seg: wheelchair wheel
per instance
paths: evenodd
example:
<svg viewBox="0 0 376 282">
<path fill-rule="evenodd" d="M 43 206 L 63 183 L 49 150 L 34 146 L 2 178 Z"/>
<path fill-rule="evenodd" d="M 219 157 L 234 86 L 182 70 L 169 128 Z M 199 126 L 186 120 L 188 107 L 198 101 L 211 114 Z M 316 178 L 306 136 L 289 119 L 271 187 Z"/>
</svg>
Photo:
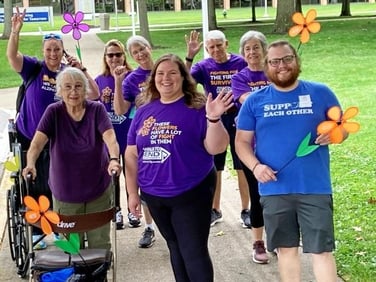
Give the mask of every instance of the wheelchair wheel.
<svg viewBox="0 0 376 282">
<path fill-rule="evenodd" d="M 29 264 L 29 257 L 28 234 L 28 229 L 22 214 L 20 212 L 17 217 L 18 217 L 17 224 L 17 231 L 15 249 L 16 265 L 18 268 L 18 275 L 23 278 L 26 276 L 28 270 Z"/>
<path fill-rule="evenodd" d="M 15 214 L 14 209 L 13 190 L 13 186 L 11 189 L 7 191 L 7 221 L 8 237 L 10 249 L 11 257 L 14 262 L 15 259 L 15 251 L 16 225 L 14 215 Z"/>
<path fill-rule="evenodd" d="M 17 267 L 21 267 L 23 266 L 28 253 L 28 248 L 27 235 L 26 224 L 25 224 L 23 216 L 19 214 L 15 217 L 17 218 L 16 222 L 17 222 L 15 242 L 15 251 L 16 263 Z"/>
</svg>

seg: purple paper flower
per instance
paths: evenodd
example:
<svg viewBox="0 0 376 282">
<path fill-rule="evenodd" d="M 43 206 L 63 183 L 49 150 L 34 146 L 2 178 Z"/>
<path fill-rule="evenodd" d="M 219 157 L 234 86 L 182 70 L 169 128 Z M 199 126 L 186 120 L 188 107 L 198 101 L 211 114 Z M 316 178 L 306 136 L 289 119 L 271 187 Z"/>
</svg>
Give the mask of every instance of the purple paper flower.
<svg viewBox="0 0 376 282">
<path fill-rule="evenodd" d="M 64 25 L 61 29 L 62 33 L 66 34 L 73 30 L 73 31 L 72 35 L 75 40 L 79 40 L 81 37 L 81 32 L 88 32 L 90 28 L 88 24 L 82 23 L 82 21 L 84 17 L 84 13 L 80 11 L 79 11 L 74 15 L 73 15 L 69 13 L 64 13 L 63 17 L 64 19 L 68 24 Z"/>
</svg>

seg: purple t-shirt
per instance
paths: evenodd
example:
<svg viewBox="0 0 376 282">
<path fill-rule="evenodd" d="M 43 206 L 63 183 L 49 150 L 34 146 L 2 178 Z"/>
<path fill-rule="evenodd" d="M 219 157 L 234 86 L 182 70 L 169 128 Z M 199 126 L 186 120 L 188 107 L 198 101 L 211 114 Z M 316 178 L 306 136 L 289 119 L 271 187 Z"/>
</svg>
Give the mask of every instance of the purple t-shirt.
<svg viewBox="0 0 376 282">
<path fill-rule="evenodd" d="M 225 87 L 227 93 L 231 88 L 231 80 L 232 76 L 240 71 L 248 65 L 240 55 L 230 54 L 230 59 L 224 63 L 216 63 L 214 59 L 210 58 L 205 59 L 193 65 L 191 69 L 191 73 L 195 80 L 204 87 L 206 94 L 212 93 L 214 99 Z"/>
<path fill-rule="evenodd" d="M 147 82 L 147 81 L 151 72 L 151 70 L 145 70 L 140 67 L 137 68 L 137 69 L 133 71 L 123 80 L 122 87 L 123 95 L 125 100 L 131 102 L 132 104 L 126 115 L 127 116 L 131 119 L 134 117 L 135 111 L 135 102 L 136 96 L 140 94 L 143 90 L 144 92 Z"/>
<path fill-rule="evenodd" d="M 270 84 L 264 72 L 262 71 L 253 71 L 246 67 L 232 77 L 232 87 L 235 103 L 239 110 L 242 104 L 239 101 L 240 96 L 247 92 L 253 93 L 254 92 L 265 87 Z M 255 139 L 253 139 L 251 144 L 254 149 L 255 147 Z"/>
<path fill-rule="evenodd" d="M 92 201 L 100 196 L 107 189 L 110 182 L 110 177 L 107 171 L 109 159 L 102 136 L 105 131 L 112 128 L 112 124 L 108 118 L 105 108 L 101 103 L 90 101 L 86 101 L 86 111 L 81 121 L 74 121 L 68 114 L 64 103 L 60 101 L 49 106 L 42 117 L 37 129 L 47 135 L 50 141 L 50 158 L 49 183 L 53 196 L 60 201 L 71 203 L 80 203 Z"/>
<path fill-rule="evenodd" d="M 213 157 L 206 150 L 204 146 L 204 140 L 206 135 L 207 123 L 205 116 L 205 107 L 199 109 L 188 108 L 184 102 L 184 98 L 170 104 L 162 104 L 160 100 L 156 100 L 139 108 L 132 122 L 128 135 L 128 145 L 137 145 L 138 159 L 138 182 L 141 190 L 148 194 L 164 197 L 173 197 L 191 189 L 198 185 L 207 175 L 214 166 Z"/>
<path fill-rule="evenodd" d="M 95 80 L 99 88 L 100 94 L 100 102 L 102 102 L 106 109 L 108 115 L 113 125 L 118 143 L 119 143 L 120 152 L 123 153 L 126 147 L 128 129 L 129 131 L 130 121 L 126 115 L 116 115 L 114 109 L 113 101 L 114 99 L 115 81 L 113 75 L 100 75 L 95 78 Z"/>
<path fill-rule="evenodd" d="M 36 78 L 32 82 L 26 91 L 24 100 L 21 106 L 19 115 L 16 120 L 17 130 L 20 132 L 26 137 L 31 140 L 33 137 L 39 122 L 47 106 L 61 99 L 56 96 L 56 81 L 55 79 L 58 73 L 50 71 L 43 60 L 41 70 Z M 23 80 L 27 81 L 37 64 L 38 59 L 24 56 L 23 67 L 20 73 Z M 63 68 L 64 64 L 60 67 Z"/>
<path fill-rule="evenodd" d="M 231 82 L 234 99 L 237 103 L 238 108 L 241 104 L 238 102 L 241 95 L 247 92 L 253 93 L 254 92 L 265 87 L 270 84 L 264 72 L 262 71 L 252 71 L 247 67 L 242 70 L 233 76 Z"/>
</svg>

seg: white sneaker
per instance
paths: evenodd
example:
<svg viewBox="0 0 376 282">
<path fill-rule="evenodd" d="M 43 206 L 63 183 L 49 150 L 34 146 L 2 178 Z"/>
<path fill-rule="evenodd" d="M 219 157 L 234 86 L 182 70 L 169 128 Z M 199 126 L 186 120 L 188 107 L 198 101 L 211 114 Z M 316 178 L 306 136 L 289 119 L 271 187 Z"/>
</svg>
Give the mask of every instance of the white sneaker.
<svg viewBox="0 0 376 282">
<path fill-rule="evenodd" d="M 128 213 L 128 226 L 131 228 L 135 228 L 141 226 L 141 222 L 140 219 L 139 219 L 134 215 L 132 213 Z"/>
<path fill-rule="evenodd" d="M 42 250 L 47 248 L 47 245 L 45 241 L 43 240 L 39 241 L 38 243 L 34 245 L 34 243 L 40 239 L 43 235 L 33 235 L 32 237 L 33 245 L 33 249 L 36 250 Z"/>
<path fill-rule="evenodd" d="M 121 210 L 119 210 L 116 214 L 116 229 L 119 230 L 123 229 L 125 228 L 123 220 L 123 216 Z"/>
</svg>

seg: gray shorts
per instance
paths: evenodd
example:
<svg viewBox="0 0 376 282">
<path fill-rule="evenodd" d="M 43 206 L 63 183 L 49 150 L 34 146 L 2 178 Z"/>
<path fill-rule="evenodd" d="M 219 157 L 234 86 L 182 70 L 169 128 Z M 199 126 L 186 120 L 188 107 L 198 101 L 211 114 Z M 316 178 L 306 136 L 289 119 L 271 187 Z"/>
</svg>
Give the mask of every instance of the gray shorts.
<svg viewBox="0 0 376 282">
<path fill-rule="evenodd" d="M 304 253 L 315 253 L 332 252 L 335 248 L 333 218 L 333 203 L 331 195 L 312 195 L 292 194 L 290 195 L 262 196 L 260 202 L 263 208 L 263 212 L 267 242 L 267 247 L 268 251 L 272 251 L 276 248 L 283 247 L 298 247 L 301 235 Z"/>
</svg>

